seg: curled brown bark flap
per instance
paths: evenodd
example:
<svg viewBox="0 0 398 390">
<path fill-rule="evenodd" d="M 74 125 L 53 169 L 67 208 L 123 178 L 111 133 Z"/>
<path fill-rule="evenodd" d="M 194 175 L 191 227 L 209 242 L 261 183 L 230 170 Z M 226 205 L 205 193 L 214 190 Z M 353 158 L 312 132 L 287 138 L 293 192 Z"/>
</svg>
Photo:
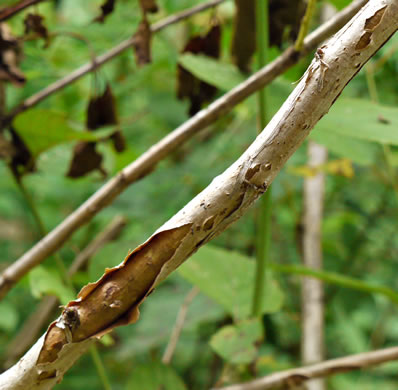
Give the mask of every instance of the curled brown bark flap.
<svg viewBox="0 0 398 390">
<path fill-rule="evenodd" d="M 136 322 L 139 317 L 139 306 L 152 290 L 161 270 L 166 263 L 172 260 L 180 245 L 191 229 L 191 224 L 187 223 L 174 228 L 162 230 L 156 233 L 145 242 L 129 253 L 121 264 L 115 267 L 106 269 L 102 277 L 96 282 L 83 287 L 76 300 L 70 302 L 65 308 L 59 319 L 51 324 L 46 334 L 43 348 L 40 353 L 38 363 L 42 364 L 54 361 L 59 358 L 59 354 L 67 344 L 79 342 L 92 338 L 98 338 L 111 331 L 114 327 Z"/>
</svg>

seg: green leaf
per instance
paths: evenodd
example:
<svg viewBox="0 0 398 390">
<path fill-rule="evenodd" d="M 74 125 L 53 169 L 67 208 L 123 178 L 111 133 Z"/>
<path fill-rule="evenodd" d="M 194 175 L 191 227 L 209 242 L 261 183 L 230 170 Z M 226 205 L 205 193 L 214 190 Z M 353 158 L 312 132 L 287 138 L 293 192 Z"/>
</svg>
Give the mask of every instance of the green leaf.
<svg viewBox="0 0 398 390">
<path fill-rule="evenodd" d="M 242 319 L 246 318 L 250 315 L 253 293 L 255 266 L 255 261 L 237 252 L 230 251 L 212 246 L 208 245 L 203 247 L 178 269 L 179 273 L 186 279 L 198 287 L 207 295 L 220 304 L 237 319 Z M 276 281 L 272 278 L 271 274 L 267 274 L 263 303 L 262 313 L 271 313 L 279 311 L 283 302 L 283 294 Z"/>
<path fill-rule="evenodd" d="M 166 282 L 162 284 L 140 308 L 141 312 L 140 320 L 135 325 L 133 329 L 121 328 L 120 332 L 125 332 L 130 336 L 120 347 L 118 353 L 123 359 L 138 355 L 152 349 L 156 348 L 163 347 L 169 339 L 179 311 L 187 295 L 192 290 L 192 285 L 177 274 L 169 276 Z M 189 305 L 184 323 L 183 331 L 176 350 L 176 355 L 189 353 L 184 346 L 186 335 L 196 333 L 202 324 L 212 322 L 219 321 L 226 316 L 223 308 L 212 300 L 202 293 L 199 293 Z"/>
<path fill-rule="evenodd" d="M 378 104 L 373 103 L 364 99 L 343 98 L 338 100 L 331 109 L 329 114 L 324 116 L 316 127 L 316 131 L 325 132 L 332 132 L 336 134 L 363 140 L 377 142 L 383 144 L 389 144 L 398 145 L 398 133 L 396 130 L 398 127 L 398 109 L 393 107 L 388 107 Z"/>
<path fill-rule="evenodd" d="M 220 62 L 203 55 L 184 54 L 179 57 L 179 64 L 198 78 L 220 89 L 226 90 L 230 90 L 238 84 L 245 80 L 245 78 L 234 65 Z"/>
<path fill-rule="evenodd" d="M 14 306 L 7 302 L 0 302 L 0 329 L 1 329 L 8 332 L 13 331 L 16 327 L 18 323 L 19 318 L 19 314 Z"/>
<path fill-rule="evenodd" d="M 257 355 L 256 343 L 262 339 L 263 335 L 263 329 L 261 321 L 258 319 L 251 319 L 249 320 L 245 320 L 235 325 L 228 325 L 221 328 L 217 333 L 213 335 L 210 341 L 210 344 L 214 351 L 227 361 L 234 364 L 247 364 L 254 361 Z"/>
<path fill-rule="evenodd" d="M 79 140 L 86 141 L 96 141 L 111 134 L 115 129 L 106 129 L 94 132 L 83 131 L 79 131 L 73 126 L 65 115 L 55 111 L 44 109 L 33 109 L 25 112 L 19 115 L 14 119 L 13 124 L 14 128 L 24 141 L 33 155 L 36 156 L 50 148 L 63 143 Z"/>
<path fill-rule="evenodd" d="M 294 265 L 284 265 L 273 263 L 269 265 L 276 271 L 291 274 L 295 274 L 309 276 L 323 281 L 327 283 L 338 285 L 347 288 L 368 293 L 375 293 L 380 294 L 386 297 L 395 304 L 398 304 L 398 292 L 388 287 L 375 285 L 367 282 L 349 277 L 333 272 L 316 270 L 302 266 Z"/>
<path fill-rule="evenodd" d="M 332 131 L 320 131 L 316 129 L 309 135 L 311 139 L 324 146 L 329 150 L 339 156 L 348 158 L 358 165 L 367 166 L 371 165 L 375 162 L 375 157 L 379 149 L 378 145 L 368 141 L 357 139 L 336 133 Z"/>
<path fill-rule="evenodd" d="M 138 365 L 133 370 L 127 385 L 126 390 L 160 390 L 158 389 L 167 390 L 186 390 L 187 388 L 181 379 L 177 374 L 172 367 L 164 365 L 159 362 L 153 362 L 151 363 Z"/>
<path fill-rule="evenodd" d="M 104 274 L 106 268 L 111 268 L 120 264 L 123 259 L 128 255 L 129 248 L 128 243 L 120 242 L 113 242 L 108 244 L 103 248 L 93 257 L 89 263 L 88 270 L 89 279 L 92 281 L 97 280 Z"/>
<path fill-rule="evenodd" d="M 57 273 L 48 270 L 42 266 L 38 266 L 32 270 L 29 274 L 29 281 L 32 295 L 37 298 L 41 298 L 44 294 L 53 295 L 57 296 L 62 304 L 66 304 L 75 297 L 74 292 L 65 286 L 63 282 Z"/>
<path fill-rule="evenodd" d="M 337 10 L 340 10 L 347 6 L 351 3 L 351 0 L 330 0 L 329 2 L 336 7 Z"/>
</svg>

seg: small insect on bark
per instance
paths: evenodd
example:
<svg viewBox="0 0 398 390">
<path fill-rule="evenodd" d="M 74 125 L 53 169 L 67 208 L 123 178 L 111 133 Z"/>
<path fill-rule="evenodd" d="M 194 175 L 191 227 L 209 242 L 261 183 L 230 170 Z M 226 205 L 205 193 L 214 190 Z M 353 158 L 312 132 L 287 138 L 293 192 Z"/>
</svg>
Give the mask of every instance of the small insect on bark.
<svg viewBox="0 0 398 390">
<path fill-rule="evenodd" d="M 319 67 L 321 75 L 320 76 L 318 83 L 318 92 L 322 89 L 324 80 L 324 77 L 326 72 L 329 68 L 329 65 L 323 60 L 324 54 L 324 52 L 322 48 L 318 48 L 316 52 L 315 53 L 315 57 L 318 62 L 319 60 Z"/>
</svg>

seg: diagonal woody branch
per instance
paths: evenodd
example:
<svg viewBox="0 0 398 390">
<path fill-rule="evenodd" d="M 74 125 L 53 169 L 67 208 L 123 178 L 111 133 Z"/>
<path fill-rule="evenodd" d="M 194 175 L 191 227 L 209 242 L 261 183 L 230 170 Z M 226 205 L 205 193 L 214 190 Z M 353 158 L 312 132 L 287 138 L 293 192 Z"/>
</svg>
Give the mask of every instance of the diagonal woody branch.
<svg viewBox="0 0 398 390">
<path fill-rule="evenodd" d="M 245 383 L 224 387 L 221 390 L 259 390 L 292 388 L 299 387 L 299 385 L 315 378 L 320 378 L 334 375 L 339 373 L 343 373 L 368 367 L 384 363 L 398 359 L 398 347 L 393 347 L 384 349 L 363 353 L 348 356 L 341 358 L 334 359 L 314 364 L 304 367 L 296 368 L 271 374 L 259 379 Z"/>
<path fill-rule="evenodd" d="M 288 159 L 292 155 L 322 116 L 326 114 L 343 89 L 368 60 L 391 36 L 398 28 L 398 0 L 375 0 L 370 2 L 333 38 L 319 50 L 300 82 L 268 125 L 241 157 L 222 174 L 214 179 L 210 185 L 160 228 L 144 243 L 127 256 L 123 263 L 113 269 L 107 270 L 100 280 L 83 288 L 76 300 L 69 303 L 58 320 L 51 324 L 47 332 L 17 364 L 0 376 L 0 390 L 28 388 L 34 390 L 50 389 L 60 380 L 68 369 L 93 341 L 116 326 L 135 322 L 139 315 L 138 307 L 155 287 L 200 247 L 222 232 L 243 215 L 258 197 L 265 191 Z"/>
<path fill-rule="evenodd" d="M 26 253 L 4 271 L 0 276 L 0 301 L 11 288 L 29 271 L 59 249 L 68 238 L 77 230 L 92 219 L 95 215 L 109 204 L 132 183 L 140 179 L 153 170 L 157 163 L 166 157 L 198 132 L 202 130 L 215 121 L 249 96 L 276 78 L 299 60 L 299 55 L 291 47 L 274 61 L 204 109 L 200 111 L 193 117 L 184 123 L 153 146 L 136 160 L 127 166 L 94 194 L 76 210 Z M 300 54 L 305 56 L 318 45 L 344 25 L 361 7 L 368 0 L 357 0 L 311 34 L 305 40 L 303 50 Z"/>
<path fill-rule="evenodd" d="M 105 53 L 95 58 L 90 62 L 85 64 L 66 76 L 58 80 L 31 96 L 10 111 L 11 112 L 2 119 L 2 126 L 9 125 L 15 116 L 33 107 L 45 99 L 83 77 L 87 74 L 95 70 L 119 55 L 126 50 L 134 46 L 137 38 L 134 36 L 123 41 Z M 171 15 L 153 24 L 150 28 L 152 33 L 158 32 L 169 26 L 207 9 L 212 8 L 220 4 L 226 0 L 211 0 Z"/>
<path fill-rule="evenodd" d="M 34 5 L 47 0 L 23 0 L 11 6 L 10 6 L 0 9 L 0 22 L 3 22 L 8 19 L 27 8 L 33 5 Z"/>
</svg>

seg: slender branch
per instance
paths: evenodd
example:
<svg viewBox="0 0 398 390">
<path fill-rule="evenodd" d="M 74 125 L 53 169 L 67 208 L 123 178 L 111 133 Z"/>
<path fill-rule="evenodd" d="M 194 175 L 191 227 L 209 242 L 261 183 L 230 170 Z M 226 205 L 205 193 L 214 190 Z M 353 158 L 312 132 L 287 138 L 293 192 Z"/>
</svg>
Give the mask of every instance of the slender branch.
<svg viewBox="0 0 398 390">
<path fill-rule="evenodd" d="M 43 100 L 74 82 L 87 74 L 100 67 L 111 60 L 116 57 L 124 51 L 134 46 L 136 38 L 134 36 L 123 41 L 105 53 L 97 57 L 92 59 L 92 61 L 83 65 L 71 73 L 48 86 L 28 98 L 20 104 L 11 110 L 11 112 L 3 118 L 2 127 L 9 124 L 13 119 L 17 115 L 36 105 Z M 225 0 L 212 0 L 208 2 L 203 3 L 186 10 L 174 14 L 156 23 L 151 26 L 151 32 L 154 33 L 158 32 L 169 26 L 207 9 L 217 6 Z"/>
<path fill-rule="evenodd" d="M 205 108 L 154 145 L 136 160 L 127 166 L 103 186 L 62 222 L 33 247 L 5 270 L 0 276 L 0 299 L 2 299 L 17 281 L 30 270 L 60 248 L 67 239 L 77 230 L 92 219 L 102 209 L 112 203 L 112 201 L 132 183 L 144 177 L 154 169 L 157 163 L 163 159 L 198 132 L 205 128 L 252 94 L 273 80 L 298 61 L 298 57 L 294 49 L 290 48 L 274 61 Z M 327 23 L 321 26 L 316 30 L 305 40 L 305 44 L 301 54 L 306 55 L 329 36 L 343 26 L 367 0 L 358 0 L 343 10 Z"/>
<path fill-rule="evenodd" d="M 255 216 L 256 222 L 256 266 L 252 306 L 252 315 L 258 317 L 262 315 L 262 309 L 266 278 L 266 266 L 270 250 L 271 228 L 271 203 L 272 201 L 271 188 L 269 188 L 266 194 L 259 200 L 258 212 Z M 257 44 L 258 66 L 259 70 L 266 65 L 269 43 L 269 38 L 268 33 L 269 29 L 268 0 L 256 0 L 256 38 Z M 258 106 L 258 135 L 264 129 L 267 123 L 267 90 L 264 88 L 259 90 L 257 95 L 258 99 L 257 108 Z"/>
<path fill-rule="evenodd" d="M 311 379 L 325 377 L 360 369 L 384 363 L 398 359 L 398 347 L 393 347 L 375 351 L 357 354 L 330 360 L 304 367 L 291 369 L 273 374 L 245 383 L 224 387 L 221 390 L 262 390 L 271 389 L 292 388 Z"/>
<path fill-rule="evenodd" d="M 184 300 L 181 306 L 177 315 L 176 321 L 171 334 L 169 342 L 166 348 L 161 361 L 165 364 L 170 364 L 180 336 L 185 322 L 187 313 L 190 305 L 195 297 L 199 294 L 200 290 L 196 287 L 193 287 L 187 295 Z"/>
<path fill-rule="evenodd" d="M 27 8 L 33 5 L 34 5 L 47 0 L 23 0 L 17 4 L 0 9 L 0 22 L 3 22 L 13 16 Z"/>
<path fill-rule="evenodd" d="M 58 298 L 54 296 L 46 296 L 40 303 L 37 309 L 24 323 L 25 324 L 7 348 L 7 360 L 4 367 L 9 367 L 33 344 L 41 330 L 48 322 L 50 316 L 59 304 Z M 75 258 L 68 271 L 69 279 L 80 269 L 83 268 L 90 258 L 92 258 L 97 252 L 101 250 L 104 245 L 117 238 L 126 224 L 126 219 L 120 216 L 116 216 L 105 229 L 96 236 Z"/>
<path fill-rule="evenodd" d="M 95 340 L 118 326 L 138 321 L 140 305 L 157 286 L 196 251 L 224 231 L 246 213 L 251 205 L 263 194 L 287 161 L 303 142 L 311 130 L 330 109 L 345 87 L 369 59 L 398 30 L 398 0 L 373 0 L 362 9 L 351 22 L 322 47 L 322 54 L 315 57 L 300 82 L 264 130 L 241 156 L 223 173 L 213 180 L 211 184 L 161 227 L 144 243 L 131 252 L 120 265 L 106 271 L 101 279 L 84 287 L 76 300 L 69 302 L 58 320 L 52 323 L 47 331 L 19 362 L 0 376 L 0 390 L 8 390 L 27 388 L 31 390 L 48 390 L 61 380 L 64 374 Z"/>
</svg>

